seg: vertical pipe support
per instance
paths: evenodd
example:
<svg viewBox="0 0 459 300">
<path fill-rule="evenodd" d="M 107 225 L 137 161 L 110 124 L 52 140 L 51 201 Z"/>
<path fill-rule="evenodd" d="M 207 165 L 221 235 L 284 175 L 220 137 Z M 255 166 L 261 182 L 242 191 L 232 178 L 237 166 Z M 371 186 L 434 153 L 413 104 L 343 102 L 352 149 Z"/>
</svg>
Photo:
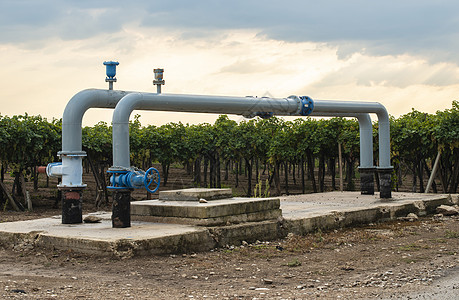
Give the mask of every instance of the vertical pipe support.
<svg viewBox="0 0 459 300">
<path fill-rule="evenodd" d="M 113 196 L 112 215 L 111 220 L 112 218 L 112 228 L 126 228 L 131 227 L 130 209 L 131 195 L 131 189 L 119 189 L 114 192 Z"/>
<path fill-rule="evenodd" d="M 62 224 L 78 224 L 83 222 L 82 217 L 82 194 L 83 188 L 59 188 L 62 192 Z"/>
<path fill-rule="evenodd" d="M 107 188 L 113 191 L 112 216 L 111 216 L 113 228 L 126 228 L 131 227 L 130 211 L 131 193 L 132 189 L 128 188 L 125 179 L 129 177 L 130 172 L 121 168 L 111 167 L 107 172 L 110 174 L 112 174 L 110 178 L 112 185 Z"/>
<path fill-rule="evenodd" d="M 331 113 L 374 113 L 378 116 L 379 133 L 379 166 L 377 167 L 377 171 L 380 175 L 380 198 L 391 198 L 391 176 L 393 168 L 390 164 L 390 127 L 389 116 L 384 106 L 379 103 L 375 102 L 347 101 L 323 100 L 316 100 L 314 103 L 314 112 L 320 113 L 324 112 Z"/>
<path fill-rule="evenodd" d="M 368 168 L 364 168 L 360 167 L 358 168 L 360 175 L 360 186 L 361 194 L 364 195 L 374 195 L 374 174 L 376 170 L 376 167 Z"/>
</svg>

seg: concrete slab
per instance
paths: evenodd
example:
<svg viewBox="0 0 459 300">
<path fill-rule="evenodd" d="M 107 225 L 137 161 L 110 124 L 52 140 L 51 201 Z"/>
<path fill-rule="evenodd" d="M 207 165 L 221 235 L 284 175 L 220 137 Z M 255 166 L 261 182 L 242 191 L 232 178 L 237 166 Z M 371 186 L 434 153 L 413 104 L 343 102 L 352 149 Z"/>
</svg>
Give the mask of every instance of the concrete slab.
<svg viewBox="0 0 459 300">
<path fill-rule="evenodd" d="M 317 213 L 322 214 L 327 212 L 353 210 L 363 210 L 371 208 L 384 208 L 397 207 L 409 204 L 409 205 L 420 206 L 412 212 L 421 214 L 434 213 L 437 202 L 442 202 L 446 198 L 452 197 L 450 195 L 438 194 L 402 193 L 393 192 L 393 198 L 386 200 L 381 200 L 378 195 L 361 195 L 360 192 L 329 192 L 327 193 L 287 196 L 288 197 L 281 197 L 281 206 L 284 218 L 289 219 L 295 219 L 308 217 Z M 428 205 L 433 203 L 434 207 Z M 424 206 L 427 200 L 427 207 Z"/>
<path fill-rule="evenodd" d="M 159 191 L 159 200 L 174 201 L 199 201 L 200 199 L 204 199 L 208 201 L 212 200 L 221 199 L 232 198 L 232 190 L 229 188 L 190 188 L 186 189 L 163 191 Z"/>
<path fill-rule="evenodd" d="M 131 214 L 134 219 L 146 220 L 160 222 L 190 224 L 205 226 L 211 226 L 224 225 L 228 223 L 254 222 L 275 219 L 281 215 L 280 202 L 280 198 L 231 198 L 227 199 L 215 200 L 204 203 L 193 201 L 172 201 L 152 200 L 136 201 L 131 203 Z"/>
<path fill-rule="evenodd" d="M 136 254 L 149 253 L 153 254 L 168 253 L 176 251 L 180 252 L 183 247 L 187 248 L 187 245 L 193 245 L 193 248 L 200 244 L 205 245 L 203 251 L 214 245 L 213 241 L 205 228 L 186 225 L 154 223 L 134 221 L 130 228 L 112 228 L 111 219 L 111 213 L 100 213 L 96 216 L 102 217 L 102 221 L 98 223 L 66 224 L 61 224 L 61 216 L 26 221 L 10 222 L 0 224 L 0 243 L 4 246 L 16 246 L 22 244 L 31 244 L 48 248 L 65 249 L 92 254 L 124 256 L 130 256 Z"/>
<path fill-rule="evenodd" d="M 376 196 L 361 195 L 357 192 L 327 193 L 283 197 L 279 200 L 283 216 L 275 220 L 243 223 L 234 225 L 205 227 L 175 224 L 169 224 L 133 221 L 131 228 L 111 228 L 110 214 L 98 214 L 103 217 L 102 223 L 70 225 L 62 225 L 60 216 L 49 218 L 26 221 L 0 223 L 0 245 L 7 247 L 19 247 L 24 244 L 39 247 L 62 249 L 104 255 L 113 255 L 123 257 L 168 253 L 203 251 L 227 245 L 237 245 L 243 241 L 268 240 L 284 237 L 290 232 L 297 234 L 306 234 L 319 229 L 323 230 L 394 219 L 412 212 L 420 215 L 433 214 L 437 206 L 459 204 L 459 195 L 393 193 L 393 199 L 389 201 L 382 201 Z"/>
</svg>

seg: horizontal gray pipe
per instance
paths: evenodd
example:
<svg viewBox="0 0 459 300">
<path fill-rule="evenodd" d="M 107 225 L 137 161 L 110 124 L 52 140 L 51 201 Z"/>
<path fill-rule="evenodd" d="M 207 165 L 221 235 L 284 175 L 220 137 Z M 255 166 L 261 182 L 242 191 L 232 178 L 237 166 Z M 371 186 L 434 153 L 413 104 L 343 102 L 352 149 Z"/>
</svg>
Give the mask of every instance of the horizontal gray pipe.
<svg viewBox="0 0 459 300">
<path fill-rule="evenodd" d="M 321 100 L 314 100 L 314 113 L 374 113 L 378 116 L 379 136 L 379 164 L 378 168 L 383 169 L 389 169 L 393 167 L 390 164 L 390 129 L 389 116 L 386 109 L 382 104 L 375 102 L 349 101 Z"/>
<path fill-rule="evenodd" d="M 368 113 L 322 113 L 313 111 L 310 116 L 323 117 L 353 117 L 357 118 L 359 123 L 360 141 L 360 168 L 373 168 L 373 135 L 372 124 L 371 119 Z"/>
<path fill-rule="evenodd" d="M 131 93 L 123 98 L 117 105 L 113 114 L 113 168 L 119 167 L 130 168 L 129 133 L 129 118 L 132 111 L 137 109 L 146 110 L 165 111 L 206 113 L 227 114 L 247 115 L 258 112 L 272 112 L 279 115 L 297 115 L 299 112 L 299 100 L 292 98 L 281 98 L 283 99 L 269 98 L 239 97 L 213 96 L 191 95 L 161 94 L 150 93 Z"/>
<path fill-rule="evenodd" d="M 82 119 L 85 112 L 90 108 L 115 108 L 115 107 L 119 100 L 129 93 L 125 91 L 106 90 L 94 89 L 88 89 L 79 92 L 71 98 L 67 104 L 63 114 L 62 125 L 62 152 L 78 152 L 82 150 Z"/>
<path fill-rule="evenodd" d="M 123 98 L 115 108 L 113 116 L 113 167 L 130 167 L 129 136 L 129 118 L 132 111 L 138 109 L 146 110 L 192 112 L 226 114 L 249 115 L 256 112 L 272 112 L 276 115 L 299 115 L 300 109 L 300 103 L 294 98 L 275 99 L 271 98 L 235 97 L 162 94 L 142 93 L 131 93 Z M 338 101 L 316 100 L 314 104 L 314 110 L 311 115 L 320 116 L 343 116 L 358 117 L 361 133 L 361 159 L 362 167 L 373 167 L 373 149 L 371 120 L 367 113 L 377 113 L 380 120 L 387 118 L 386 126 L 380 124 L 380 144 L 381 142 L 381 133 L 389 139 L 389 132 L 383 132 L 389 130 L 388 116 L 384 107 L 378 103 L 366 102 Z M 379 167 L 390 167 L 390 150 L 380 146 L 380 162 L 386 162 Z M 389 142 L 382 143 L 388 147 L 390 146 Z M 381 156 L 385 157 L 381 161 Z M 353 106 L 357 104 L 357 108 Z"/>
</svg>

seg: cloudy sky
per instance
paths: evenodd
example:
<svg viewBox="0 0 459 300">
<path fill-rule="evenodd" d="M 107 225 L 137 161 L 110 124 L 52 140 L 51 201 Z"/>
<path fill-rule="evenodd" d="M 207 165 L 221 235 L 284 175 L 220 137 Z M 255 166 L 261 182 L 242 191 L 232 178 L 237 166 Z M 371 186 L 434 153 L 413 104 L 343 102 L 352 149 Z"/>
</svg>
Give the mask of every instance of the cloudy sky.
<svg viewBox="0 0 459 300">
<path fill-rule="evenodd" d="M 60 118 L 67 102 L 78 91 L 88 88 L 106 88 L 104 60 L 119 60 L 115 89 L 155 92 L 152 69 L 164 67 L 166 84 L 163 88 L 163 92 L 195 94 L 244 96 L 251 95 L 281 97 L 292 95 L 307 95 L 314 99 L 363 100 L 381 102 L 394 117 L 407 113 L 413 108 L 430 113 L 452 107 L 451 103 L 459 94 L 459 2 L 440 0 L 372 0 L 314 0 L 239 0 L 155 1 L 151 0 L 111 1 L 77 0 L 0 0 L 0 79 L 1 115 L 29 114 Z M 215 116 L 152 112 L 143 112 L 142 124 L 161 124 L 178 121 L 195 123 L 214 120 Z M 92 109 L 85 115 L 84 124 L 91 125 L 101 120 L 111 122 L 111 110 Z"/>
</svg>

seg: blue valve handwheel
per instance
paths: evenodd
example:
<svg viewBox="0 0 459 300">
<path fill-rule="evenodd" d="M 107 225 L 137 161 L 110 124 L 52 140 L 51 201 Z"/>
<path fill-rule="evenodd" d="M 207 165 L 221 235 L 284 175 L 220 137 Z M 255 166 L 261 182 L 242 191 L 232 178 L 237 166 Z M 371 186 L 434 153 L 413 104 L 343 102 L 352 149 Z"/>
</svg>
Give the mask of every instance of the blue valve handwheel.
<svg viewBox="0 0 459 300">
<path fill-rule="evenodd" d="M 155 193 L 158 189 L 160 185 L 160 176 L 159 172 L 156 168 L 152 167 L 145 172 L 144 183 L 146 190 L 151 193 Z M 153 183 L 155 184 L 155 188 L 152 190 L 148 187 Z"/>
</svg>

